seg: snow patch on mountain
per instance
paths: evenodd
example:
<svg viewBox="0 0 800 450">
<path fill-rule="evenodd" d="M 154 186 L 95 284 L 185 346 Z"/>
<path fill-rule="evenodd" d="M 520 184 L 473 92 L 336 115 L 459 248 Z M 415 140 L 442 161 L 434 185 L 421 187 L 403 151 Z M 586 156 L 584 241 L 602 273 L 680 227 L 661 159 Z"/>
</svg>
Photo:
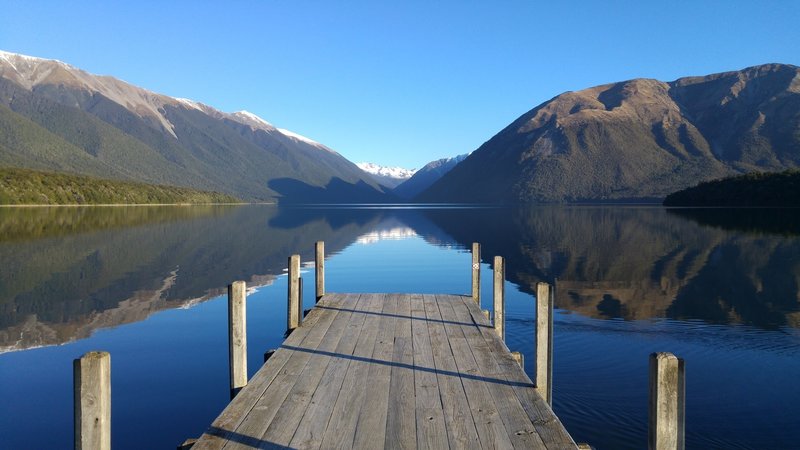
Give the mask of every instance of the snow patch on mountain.
<svg viewBox="0 0 800 450">
<path fill-rule="evenodd" d="M 141 117 L 148 116 L 155 118 L 167 132 L 177 139 L 174 126 L 167 118 L 164 109 L 166 105 L 174 106 L 178 105 L 186 108 L 198 110 L 212 117 L 220 119 L 230 119 L 258 130 L 262 130 L 273 133 L 277 131 L 286 137 L 335 154 L 338 154 L 326 146 L 299 134 L 285 129 L 278 129 L 268 122 L 255 114 L 244 110 L 231 113 L 223 112 L 202 103 L 186 98 L 171 97 L 138 87 L 113 77 L 94 75 L 60 61 L 29 56 L 0 50 L 0 76 L 11 79 L 29 90 L 41 84 L 51 83 L 77 87 L 93 92 L 97 92 Z"/>
<path fill-rule="evenodd" d="M 256 128 L 266 127 L 271 130 L 274 126 L 257 115 L 245 110 L 235 112 L 231 115 L 242 120 L 245 124 L 258 127 Z"/>
<path fill-rule="evenodd" d="M 322 150 L 324 150 L 333 153 L 338 153 L 322 144 L 309 138 L 299 134 L 286 129 L 278 128 L 277 129 L 280 133 L 294 140 L 304 142 Z"/>
<path fill-rule="evenodd" d="M 198 110 L 203 111 L 203 105 L 200 103 L 190 99 L 184 98 L 173 98 L 181 104 L 189 108 Z"/>
<path fill-rule="evenodd" d="M 362 170 L 373 175 L 374 175 L 402 180 L 408 179 L 416 173 L 417 169 L 407 169 L 399 167 L 389 167 L 367 162 L 362 162 L 355 164 Z"/>
</svg>

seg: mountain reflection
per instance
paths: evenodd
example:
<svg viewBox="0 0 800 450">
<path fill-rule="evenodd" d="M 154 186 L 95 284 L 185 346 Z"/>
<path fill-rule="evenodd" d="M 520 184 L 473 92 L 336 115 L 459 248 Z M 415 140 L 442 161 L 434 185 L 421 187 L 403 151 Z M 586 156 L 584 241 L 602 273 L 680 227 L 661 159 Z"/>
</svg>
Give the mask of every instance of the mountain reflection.
<svg viewBox="0 0 800 450">
<path fill-rule="evenodd" d="M 786 236 L 800 236 L 800 208 L 668 208 L 667 213 L 690 219 L 701 225 L 736 231 L 761 234 L 774 234 Z"/>
<path fill-rule="evenodd" d="M 9 208 L 1 211 L 0 271 L 0 352 L 61 343 L 88 336 L 96 329 L 143 320 L 155 311 L 189 305 L 224 293 L 228 282 L 243 278 L 251 285 L 266 285 L 283 272 L 289 255 L 297 252 L 305 262 L 313 259 L 314 240 L 325 240 L 328 253 L 336 253 L 374 227 L 375 223 L 338 223 L 336 229 L 323 217 L 305 221 L 292 228 L 268 226 L 280 213 L 274 206 L 87 208 Z"/>
<path fill-rule="evenodd" d="M 484 262 L 491 262 L 493 255 L 505 256 L 507 278 L 532 295 L 539 280 L 557 283 L 556 307 L 591 317 L 635 320 L 656 318 L 697 319 L 713 323 L 745 323 L 765 328 L 800 327 L 800 239 L 792 229 L 798 222 L 784 218 L 764 226 L 764 219 L 742 215 L 764 215 L 762 210 L 742 210 L 737 214 L 708 212 L 683 214 L 661 208 L 618 207 L 454 208 L 280 208 L 272 206 L 88 208 L 0 208 L 0 351 L 61 343 L 87 336 L 97 329 L 142 320 L 157 310 L 186 306 L 224 293 L 227 283 L 242 278 L 252 285 L 267 285 L 283 272 L 288 255 L 299 253 L 303 261 L 313 261 L 313 242 L 324 239 L 328 255 L 336 254 L 354 242 L 419 236 L 434 245 L 457 245 L 467 249 L 472 242 L 481 242 Z"/>
<path fill-rule="evenodd" d="M 707 209 L 703 216 L 705 223 L 714 219 L 714 226 L 703 226 L 659 207 L 567 207 L 555 206 L 523 209 L 502 209 L 490 214 L 477 214 L 467 211 L 427 211 L 425 215 L 464 246 L 473 241 L 481 242 L 484 260 L 489 262 L 494 254 L 506 257 L 506 277 L 532 295 L 539 280 L 557 284 L 555 307 L 596 318 L 649 319 L 653 318 L 696 319 L 714 323 L 743 323 L 765 328 L 800 327 L 800 239 L 791 235 L 796 223 L 785 219 L 787 213 L 782 213 L 779 221 L 764 222 L 764 218 L 745 217 L 763 215 L 763 210 L 744 210 L 733 216 L 726 212 L 717 217 Z M 725 226 L 729 217 L 735 217 L 738 224 L 748 224 L 743 232 L 740 225 Z M 781 219 L 788 228 L 779 226 Z"/>
</svg>

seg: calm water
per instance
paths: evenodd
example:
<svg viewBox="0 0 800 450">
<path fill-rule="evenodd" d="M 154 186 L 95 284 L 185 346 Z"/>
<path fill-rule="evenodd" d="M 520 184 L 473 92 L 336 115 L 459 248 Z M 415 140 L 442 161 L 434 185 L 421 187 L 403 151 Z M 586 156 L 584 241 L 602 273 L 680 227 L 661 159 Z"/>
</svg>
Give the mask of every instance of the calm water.
<svg viewBox="0 0 800 450">
<path fill-rule="evenodd" d="M 256 372 L 264 351 L 282 343 L 286 310 L 286 264 L 289 254 L 299 253 L 304 261 L 313 261 L 313 242 L 326 240 L 328 292 L 425 292 L 467 293 L 470 288 L 470 243 L 483 243 L 483 308 L 491 307 L 490 258 L 501 254 L 507 261 L 507 344 L 523 352 L 532 375 L 535 284 L 543 280 L 557 284 L 554 349 L 554 409 L 575 439 L 603 449 L 646 448 L 648 353 L 668 350 L 687 360 L 687 448 L 797 448 L 800 436 L 800 212 L 794 210 L 667 210 L 657 207 L 546 207 L 530 209 L 468 208 L 327 208 L 285 209 L 269 206 L 233 207 L 37 208 L 0 208 L 0 396 L 0 448 L 70 448 L 72 436 L 72 360 L 90 349 L 112 352 L 112 441 L 116 449 L 173 448 L 188 437 L 198 437 L 228 402 L 226 300 L 221 296 L 229 282 L 242 278 L 258 290 L 248 297 L 249 372 Z M 306 269 L 305 307 L 313 305 L 313 269 Z"/>
</svg>

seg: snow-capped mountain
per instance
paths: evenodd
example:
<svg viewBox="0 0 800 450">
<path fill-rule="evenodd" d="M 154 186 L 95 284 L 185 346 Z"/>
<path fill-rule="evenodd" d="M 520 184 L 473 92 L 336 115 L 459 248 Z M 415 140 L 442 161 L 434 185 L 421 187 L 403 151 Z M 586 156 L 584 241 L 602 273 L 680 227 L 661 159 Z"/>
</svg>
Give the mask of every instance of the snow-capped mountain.
<svg viewBox="0 0 800 450">
<path fill-rule="evenodd" d="M 0 129 L 9 129 L 11 133 L 0 133 L 0 162 L 13 167 L 60 171 L 156 184 L 169 184 L 227 193 L 245 200 L 264 201 L 274 200 L 302 202 L 380 201 L 386 197 L 387 189 L 342 156 L 324 145 L 294 132 L 276 127 L 255 114 L 245 110 L 229 113 L 190 99 L 173 97 L 147 90 L 110 76 L 95 75 L 60 61 L 23 55 L 0 50 L 0 106 Z"/>
<path fill-rule="evenodd" d="M 227 117 L 238 122 L 251 127 L 255 130 L 260 130 L 275 134 L 275 132 L 279 133 L 285 137 L 295 142 L 299 142 L 310 145 L 318 149 L 327 151 L 333 153 L 337 152 L 324 145 L 307 137 L 286 129 L 278 128 L 255 114 L 245 110 L 241 110 L 230 114 L 222 113 L 223 117 Z M 179 99 L 184 101 L 187 99 Z"/>
<path fill-rule="evenodd" d="M 426 189 L 451 170 L 458 164 L 469 156 L 469 154 L 464 154 L 453 157 L 445 158 L 430 162 L 420 169 L 409 179 L 397 186 L 392 192 L 402 198 L 411 199 Z"/>
<path fill-rule="evenodd" d="M 407 169 L 399 167 L 389 167 L 367 162 L 356 163 L 359 168 L 373 177 L 377 181 L 386 187 L 393 188 L 397 186 L 412 177 L 416 173 L 416 169 Z"/>
</svg>

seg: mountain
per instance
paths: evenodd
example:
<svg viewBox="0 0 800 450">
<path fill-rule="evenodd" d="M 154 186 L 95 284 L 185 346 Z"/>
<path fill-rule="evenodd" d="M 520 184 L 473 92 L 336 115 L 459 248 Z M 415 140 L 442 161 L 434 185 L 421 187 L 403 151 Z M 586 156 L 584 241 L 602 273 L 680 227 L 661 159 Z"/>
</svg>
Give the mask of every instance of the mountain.
<svg viewBox="0 0 800 450">
<path fill-rule="evenodd" d="M 355 164 L 363 171 L 371 175 L 373 179 L 382 185 L 392 189 L 401 184 L 413 176 L 417 169 L 406 169 L 399 167 L 387 167 L 368 162 L 362 162 Z"/>
<path fill-rule="evenodd" d="M 561 94 L 524 114 L 485 143 L 460 164 L 417 198 L 422 201 L 447 202 L 524 202 L 620 201 L 630 199 L 655 199 L 706 180 L 755 171 L 780 171 L 800 165 L 800 67 L 781 64 L 767 64 L 736 71 L 664 82 L 651 79 L 637 79 Z"/>
<path fill-rule="evenodd" d="M 49 60 L 0 51 L 0 166 L 59 171 L 155 184 L 167 184 L 226 193 L 245 200 L 320 201 L 361 201 L 380 201 L 386 197 L 386 190 L 346 159 L 326 146 L 293 132 L 277 128 L 255 115 L 245 111 L 226 113 L 192 100 L 176 98 L 152 92 L 111 77 L 94 75 L 59 61 Z"/>
<path fill-rule="evenodd" d="M 426 189 L 451 170 L 468 156 L 468 154 L 464 154 L 453 157 L 440 159 L 429 163 L 414 173 L 412 177 L 393 189 L 393 193 L 399 197 L 407 199 L 411 199 Z"/>
</svg>

